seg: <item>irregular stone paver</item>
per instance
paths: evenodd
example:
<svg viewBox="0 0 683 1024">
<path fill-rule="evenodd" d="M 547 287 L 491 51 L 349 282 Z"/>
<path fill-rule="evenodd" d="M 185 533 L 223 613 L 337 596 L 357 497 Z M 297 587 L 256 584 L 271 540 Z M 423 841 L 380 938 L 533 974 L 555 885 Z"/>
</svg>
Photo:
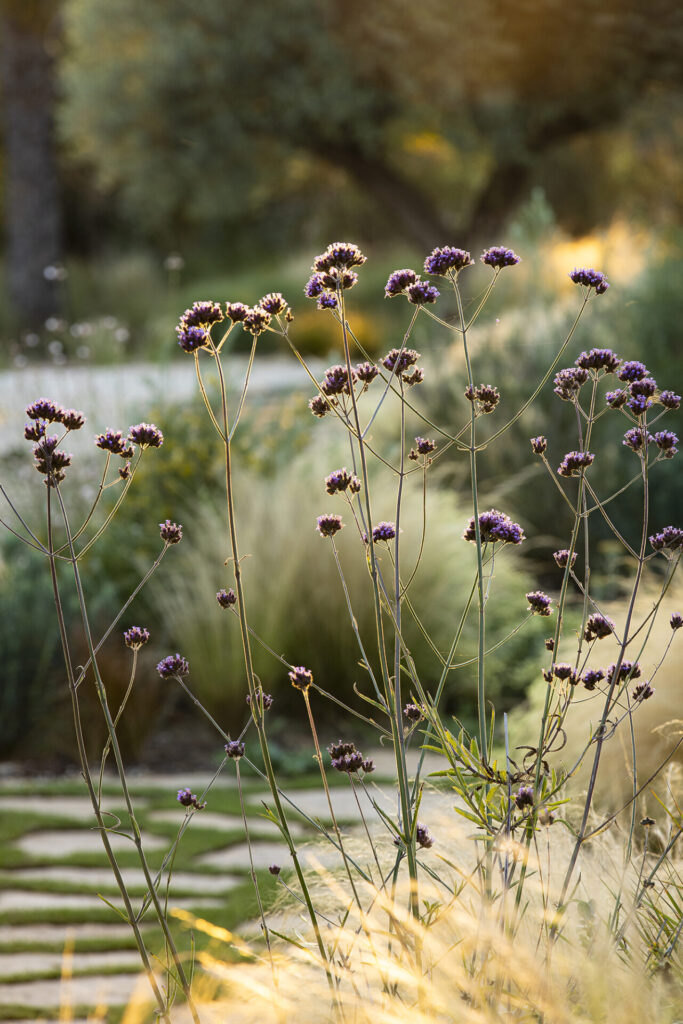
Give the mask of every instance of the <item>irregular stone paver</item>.
<svg viewBox="0 0 683 1024">
<path fill-rule="evenodd" d="M 53 797 L 25 795 L 27 796 L 0 796 L 0 810 L 46 814 L 57 817 L 79 819 L 87 826 L 95 822 L 91 801 L 87 798 L 58 796 Z M 121 813 L 123 812 L 123 804 L 122 799 L 115 803 L 107 803 L 106 797 L 102 806 L 108 810 L 114 809 Z"/>
<path fill-rule="evenodd" d="M 247 843 L 244 843 L 198 857 L 198 864 L 232 870 L 240 868 L 248 871 L 250 866 Z M 264 868 L 274 864 L 284 867 L 292 867 L 292 860 L 288 849 L 284 841 L 279 843 L 252 843 L 252 852 L 255 868 Z M 303 845 L 296 851 L 303 866 L 311 867 L 318 863 L 325 867 L 332 867 L 341 862 L 341 856 L 337 850 L 329 844 L 323 842 L 312 845 Z"/>
<path fill-rule="evenodd" d="M 101 909 L 107 905 L 96 895 L 57 893 L 15 890 L 0 891 L 0 911 L 17 910 L 28 910 Z M 171 904 L 182 908 L 205 907 L 222 907 L 222 901 L 216 899 L 194 898 L 177 899 L 171 898 Z M 122 905 L 120 897 L 113 897 L 110 901 L 116 906 Z"/>
<path fill-rule="evenodd" d="M 312 818 L 318 818 L 323 821 L 330 821 L 330 813 L 326 796 L 321 786 L 317 789 L 293 790 L 287 794 L 295 805 Z M 360 814 L 354 794 L 349 787 L 336 787 L 331 789 L 331 797 L 333 809 L 338 820 L 355 822 L 360 820 Z M 367 786 L 370 795 L 386 813 L 391 813 L 395 805 L 395 792 L 389 787 Z M 356 790 L 365 819 L 376 817 L 376 812 L 365 793 L 358 786 Z M 290 804 L 284 802 L 286 810 L 296 813 Z"/>
<path fill-rule="evenodd" d="M 110 887 L 116 885 L 113 874 L 109 868 L 73 868 L 56 866 L 50 867 L 16 870 L 5 876 L 12 880 L 21 881 L 39 880 L 64 882 L 89 887 Z M 182 891 L 187 892 L 206 893 L 227 892 L 242 880 L 227 876 L 203 875 L 186 872 L 174 872 L 171 882 L 171 892 Z M 147 885 L 142 869 L 133 869 L 123 868 L 121 873 L 127 886 L 141 889 Z"/>
<path fill-rule="evenodd" d="M 216 831 L 238 831 L 243 833 L 243 822 L 241 817 L 203 811 L 193 815 L 189 828 L 199 829 L 204 828 Z M 248 812 L 248 824 L 251 833 L 269 833 L 278 828 L 275 824 L 258 813 L 254 813 L 255 809 L 250 804 Z M 178 821 L 178 813 L 173 811 L 152 812 L 148 819 L 153 823 L 168 823 L 180 825 L 182 818 Z M 291 822 L 291 830 L 294 835 L 301 835 L 305 833 L 305 828 L 297 822 Z"/>
<path fill-rule="evenodd" d="M 74 940 L 100 939 L 128 937 L 132 934 L 130 926 L 123 923 L 101 924 L 88 923 L 60 924 L 51 924 L 33 923 L 22 925 L 0 925 L 0 943 L 9 945 L 11 943 L 30 943 L 59 944 L 64 945 L 67 941 Z"/>
<path fill-rule="evenodd" d="M 138 974 L 125 973 L 113 975 L 71 978 L 63 985 L 60 979 L 38 981 L 38 980 L 0 985 L 0 1004 L 21 1005 L 28 1007 L 58 1007 L 68 1000 L 72 1004 L 91 1006 L 104 1005 L 110 1006 L 126 1004 L 134 993 L 139 993 L 141 998 L 147 1001 L 151 994 L 147 980 Z"/>
<path fill-rule="evenodd" d="M 22 953 L 0 954 L 0 979 L 23 974 L 41 974 L 61 968 L 64 964 L 74 973 L 101 967 L 118 967 L 136 973 L 140 972 L 140 962 L 136 951 L 109 951 L 111 952 L 74 953 L 67 956 L 61 953 Z"/>
<path fill-rule="evenodd" d="M 34 831 L 23 836 L 14 844 L 23 852 L 32 856 L 38 856 L 56 859 L 78 853 L 104 853 L 102 841 L 98 831 L 90 829 L 77 830 Z M 113 850 L 135 850 L 134 842 L 119 834 L 109 832 L 109 836 Z M 163 848 L 170 845 L 167 839 L 147 834 L 143 836 L 143 847 L 148 850 Z"/>
</svg>

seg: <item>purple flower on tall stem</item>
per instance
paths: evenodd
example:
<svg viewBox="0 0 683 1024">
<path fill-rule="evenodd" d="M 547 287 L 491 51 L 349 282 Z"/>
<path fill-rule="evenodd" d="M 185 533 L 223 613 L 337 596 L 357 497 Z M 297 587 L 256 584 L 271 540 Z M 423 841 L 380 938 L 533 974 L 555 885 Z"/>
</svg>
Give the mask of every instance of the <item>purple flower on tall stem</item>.
<svg viewBox="0 0 683 1024">
<path fill-rule="evenodd" d="M 185 352 L 192 353 L 204 347 L 208 347 L 209 339 L 206 329 L 196 326 L 182 327 L 179 325 L 176 329 L 178 344 Z"/>
<path fill-rule="evenodd" d="M 238 760 L 245 754 L 245 745 L 243 741 L 237 740 L 231 740 L 224 747 L 226 753 L 228 757 L 234 760 Z"/>
<path fill-rule="evenodd" d="M 659 400 L 662 405 L 667 409 L 672 410 L 679 409 L 681 401 L 681 396 L 676 394 L 670 390 L 665 390 L 660 393 Z"/>
<path fill-rule="evenodd" d="M 281 293 L 269 293 L 260 299 L 258 306 L 270 315 L 279 315 L 285 313 L 289 307 Z"/>
<path fill-rule="evenodd" d="M 383 365 L 388 371 L 400 374 L 416 363 L 420 357 L 420 353 L 413 349 L 405 348 L 403 350 L 393 347 L 381 361 Z"/>
<path fill-rule="evenodd" d="M 162 431 L 153 424 L 142 423 L 130 427 L 127 440 L 137 445 L 141 448 L 151 447 L 158 448 L 163 444 L 164 438 Z"/>
<path fill-rule="evenodd" d="M 526 598 L 529 604 L 529 610 L 536 614 L 543 616 L 549 616 L 552 612 L 552 602 L 550 597 L 541 591 L 526 593 Z"/>
<path fill-rule="evenodd" d="M 582 352 L 575 362 L 576 366 L 584 369 L 603 370 L 609 373 L 614 373 L 620 364 L 620 358 L 609 349 L 592 348 L 589 352 Z"/>
<path fill-rule="evenodd" d="M 395 524 L 387 521 L 381 521 L 373 528 L 372 533 L 373 542 L 376 543 L 383 541 L 389 542 L 388 541 L 395 538 L 396 534 Z"/>
<path fill-rule="evenodd" d="M 303 666 L 295 666 L 288 674 L 291 684 L 296 688 L 304 692 L 313 684 L 313 675 L 310 669 Z"/>
<path fill-rule="evenodd" d="M 654 440 L 651 434 L 641 426 L 629 429 L 625 434 L 622 444 L 636 453 L 640 453 Z"/>
<path fill-rule="evenodd" d="M 517 545 L 525 541 L 525 534 L 520 525 L 512 521 L 509 516 L 495 509 L 491 509 L 479 515 L 479 523 L 481 543 L 496 542 L 509 543 Z M 471 517 L 462 538 L 470 542 L 476 542 L 476 534 L 474 517 Z"/>
<path fill-rule="evenodd" d="M 46 433 L 47 426 L 46 421 L 41 420 L 37 420 L 30 423 L 25 423 L 24 434 L 24 438 L 29 441 L 39 441 Z"/>
<path fill-rule="evenodd" d="M 232 588 L 228 589 L 229 590 L 223 589 L 219 590 L 216 594 L 217 601 L 221 608 L 226 609 L 236 604 L 237 600 L 236 594 Z"/>
<path fill-rule="evenodd" d="M 660 431 L 655 434 L 653 439 L 660 451 L 663 457 L 668 458 L 672 458 L 677 452 L 678 437 L 673 431 Z"/>
<path fill-rule="evenodd" d="M 639 361 L 625 361 L 620 366 L 617 371 L 616 375 L 619 380 L 626 382 L 631 382 L 639 380 L 649 376 L 649 372 L 645 365 Z"/>
<path fill-rule="evenodd" d="M 166 657 L 159 662 L 156 667 L 158 674 L 163 678 L 169 678 L 175 676 L 181 677 L 189 674 L 189 664 L 187 660 L 178 653 Z"/>
<path fill-rule="evenodd" d="M 469 252 L 450 246 L 436 247 L 424 261 L 424 271 L 430 275 L 445 276 L 451 269 L 457 273 L 474 262 Z"/>
<path fill-rule="evenodd" d="M 324 397 L 320 395 L 317 395 L 310 399 L 308 404 L 311 411 L 316 417 L 321 418 L 327 414 L 330 410 L 331 406 Z"/>
<path fill-rule="evenodd" d="M 584 639 L 588 642 L 606 638 L 614 633 L 615 624 L 611 619 L 598 613 L 594 613 L 587 619 L 584 632 Z"/>
<path fill-rule="evenodd" d="M 177 524 L 168 519 L 164 522 L 159 524 L 160 528 L 160 538 L 170 545 L 179 543 L 183 535 L 183 529 L 181 524 Z"/>
<path fill-rule="evenodd" d="M 405 268 L 394 271 L 389 277 L 385 286 L 385 297 L 394 297 L 404 293 L 408 286 L 418 282 L 418 275 L 411 269 Z"/>
<path fill-rule="evenodd" d="M 605 398 L 606 404 L 613 409 L 619 409 L 624 406 L 629 396 L 629 392 L 626 390 L 614 390 L 606 393 Z"/>
<path fill-rule="evenodd" d="M 191 307 L 185 310 L 180 319 L 179 326 L 184 327 L 201 327 L 210 328 L 212 324 L 222 321 L 224 318 L 220 303 L 212 301 L 195 301 Z"/>
<path fill-rule="evenodd" d="M 667 526 L 660 532 L 648 538 L 650 543 L 654 550 L 661 550 L 668 549 L 672 551 L 677 550 L 683 546 L 683 529 L 673 526 Z"/>
<path fill-rule="evenodd" d="M 109 427 L 105 432 L 95 437 L 95 443 L 97 447 L 116 455 L 123 455 L 126 450 L 126 444 L 121 431 L 116 431 Z"/>
<path fill-rule="evenodd" d="M 589 268 L 578 268 L 569 274 L 571 280 L 575 283 L 583 285 L 589 289 L 594 289 L 596 294 L 604 294 L 609 287 L 605 273 Z"/>
<path fill-rule="evenodd" d="M 324 310 L 325 309 L 336 309 L 338 306 L 338 301 L 336 296 L 331 293 L 325 292 L 318 297 L 317 304 L 318 309 Z"/>
<path fill-rule="evenodd" d="M 532 450 L 535 454 L 542 455 L 547 449 L 547 437 L 540 435 L 530 439 Z"/>
<path fill-rule="evenodd" d="M 419 847 L 426 849 L 431 848 L 434 844 L 434 839 L 428 831 L 427 827 L 417 822 L 415 833 L 416 842 Z"/>
<path fill-rule="evenodd" d="M 26 415 L 31 419 L 35 420 L 42 419 L 52 423 L 57 417 L 59 407 L 51 399 L 40 398 L 29 405 L 26 410 Z"/>
<path fill-rule="evenodd" d="M 584 672 L 581 682 L 582 681 L 586 690 L 591 691 L 595 690 L 597 684 L 605 678 L 605 672 L 601 669 L 589 669 Z"/>
<path fill-rule="evenodd" d="M 226 312 L 227 316 L 231 321 L 233 323 L 243 322 L 248 314 L 250 307 L 240 302 L 230 302 L 226 304 Z"/>
<path fill-rule="evenodd" d="M 482 263 L 497 269 L 515 265 L 520 262 L 520 257 L 511 249 L 501 246 L 492 246 L 485 250 L 480 257 Z"/>
<path fill-rule="evenodd" d="M 342 516 L 335 514 L 325 514 L 318 517 L 316 529 L 323 538 L 332 537 L 343 528 Z"/>
<path fill-rule="evenodd" d="M 683 626 L 683 616 L 679 612 L 675 612 L 671 614 L 670 621 L 671 630 L 675 631 L 679 629 Z"/>
<path fill-rule="evenodd" d="M 198 797 L 188 788 L 178 790 L 177 797 L 178 802 L 185 807 L 191 807 L 197 810 L 203 809 L 206 805 L 206 803 L 200 803 Z"/>
<path fill-rule="evenodd" d="M 265 693 L 260 686 L 255 692 L 255 704 L 262 706 L 263 710 L 268 710 L 272 707 L 274 699 L 270 694 Z M 246 702 L 249 707 L 252 703 L 252 698 L 250 694 L 246 694 Z"/>
<path fill-rule="evenodd" d="M 77 410 L 60 408 L 57 412 L 56 420 L 64 425 L 69 431 L 77 430 L 83 427 L 86 421 L 85 415 L 81 412 Z"/>
<path fill-rule="evenodd" d="M 406 293 L 408 300 L 411 304 L 417 305 L 434 304 L 441 294 L 435 287 L 424 281 L 419 280 L 407 286 Z"/>
<path fill-rule="evenodd" d="M 593 453 L 572 451 L 566 454 L 556 472 L 561 476 L 568 477 L 578 475 L 587 468 L 592 465 L 595 457 Z"/>
<path fill-rule="evenodd" d="M 125 645 L 131 649 L 136 650 L 140 648 L 149 641 L 150 635 L 149 631 L 145 628 L 137 626 L 132 626 L 123 633 Z"/>
<path fill-rule="evenodd" d="M 379 369 L 375 364 L 368 362 L 359 363 L 355 368 L 355 373 L 358 379 L 366 386 L 370 384 L 379 374 Z"/>
</svg>

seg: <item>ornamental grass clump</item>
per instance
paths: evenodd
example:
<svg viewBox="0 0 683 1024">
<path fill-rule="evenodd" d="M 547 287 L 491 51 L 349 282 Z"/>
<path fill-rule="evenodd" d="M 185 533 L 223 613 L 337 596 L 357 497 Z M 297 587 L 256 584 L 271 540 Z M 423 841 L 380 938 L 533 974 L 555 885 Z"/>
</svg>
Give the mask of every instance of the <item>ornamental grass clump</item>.
<svg viewBox="0 0 683 1024">
<path fill-rule="evenodd" d="M 7 496 L 17 536 L 43 556 L 51 577 L 83 778 L 160 1018 L 169 1024 L 174 997 L 197 1024 L 205 1011 L 195 1000 L 202 973 L 217 969 L 210 956 L 193 963 L 190 942 L 182 949 L 160 890 L 171 884 L 174 852 L 195 815 L 209 805 L 213 781 L 225 771 L 238 791 L 262 939 L 252 954 L 259 986 L 282 1014 L 296 1013 L 283 965 L 303 955 L 319 1019 L 343 1021 L 351 999 L 363 999 L 388 1020 L 397 999 L 417 1019 L 452 1019 L 453 1006 L 434 998 L 441 984 L 475 1020 L 550 1019 L 544 979 L 587 934 L 578 893 L 597 840 L 617 818 L 624 837 L 615 874 L 601 892 L 601 920 L 591 935 L 612 962 L 646 975 L 679 972 L 680 886 L 674 864 L 683 827 L 679 805 L 669 806 L 655 846 L 636 809 L 683 742 L 679 736 L 644 774 L 636 740 L 642 708 L 656 709 L 660 695 L 657 677 L 679 638 L 680 610 L 666 624 L 667 641 L 653 654 L 652 645 L 683 549 L 683 528 L 651 520 L 650 499 L 661 469 L 676 453 L 677 435 L 653 426 L 678 406 L 670 381 L 656 382 L 645 365 L 599 347 L 577 353 L 572 341 L 592 302 L 609 302 L 607 276 L 593 267 L 573 270 L 577 305 L 574 323 L 520 408 L 504 419 L 505 380 L 476 384 L 472 332 L 502 272 L 513 275 L 520 256 L 503 245 L 490 246 L 476 263 L 467 250 L 444 244 L 425 257 L 423 274 L 439 278 L 439 289 L 408 268 L 390 274 L 384 295 L 407 298 L 409 319 L 404 333 L 381 359 L 372 359 L 355 334 L 351 290 L 361 283 L 366 257 L 354 243 L 335 242 L 314 259 L 304 291 L 339 332 L 342 357 L 321 376 L 312 372 L 296 343 L 295 311 L 278 291 L 256 303 L 199 301 L 181 314 L 176 333 L 183 358 L 189 358 L 223 462 L 225 494 L 214 555 L 218 577 L 204 587 L 218 635 L 241 653 L 229 676 L 239 691 L 239 727 L 227 726 L 202 702 L 202 663 L 183 642 L 155 666 L 165 688 L 180 688 L 216 733 L 216 750 L 206 752 L 206 787 L 178 790 L 178 832 L 156 873 L 150 869 L 116 731 L 136 676 L 139 651 L 151 636 L 146 627 L 128 626 L 122 638 L 132 660 L 129 689 L 116 715 L 110 708 L 99 650 L 162 559 L 183 541 L 183 527 L 168 518 L 160 524 L 161 553 L 102 637 L 93 636 L 80 563 L 118 512 L 144 460 L 164 443 L 163 431 L 147 422 L 94 435 L 104 463 L 99 492 L 83 523 L 71 525 L 68 471 L 74 459 L 60 446 L 84 416 L 40 398 L 27 409 L 35 465 L 44 480 L 45 528 L 29 523 Z M 255 603 L 267 530 L 248 537 L 250 511 L 236 500 L 240 473 L 234 450 L 261 335 L 268 332 L 306 369 L 313 393 L 300 404 L 343 440 L 306 502 L 295 478 L 296 528 L 318 545 L 284 592 L 271 566 L 268 601 L 304 607 L 316 575 L 329 570 L 341 612 L 330 619 L 336 644 L 353 651 L 355 679 L 350 691 L 339 692 L 333 648 L 324 646 L 315 664 L 301 644 L 274 642 Z M 535 540 L 508 489 L 504 502 L 492 493 L 485 453 L 508 433 L 549 382 L 558 408 L 573 414 L 568 434 L 549 417 L 527 450 L 570 522 L 561 548 L 527 581 L 520 561 Z M 329 864 L 316 877 L 306 866 L 291 815 L 303 812 L 276 768 L 270 735 L 271 679 L 277 699 L 286 692 L 299 736 L 316 764 L 331 826 L 306 814 Z M 268 787 L 264 811 L 282 836 L 282 862 L 269 869 L 290 906 L 304 919 L 294 929 L 277 931 L 251 846 L 241 781 L 246 773 Z M 447 429 L 426 415 L 422 391 L 431 367 L 410 344 L 417 325 L 443 331 L 463 354 L 458 388 L 460 427 Z M 512 745 L 507 712 L 496 718 L 501 673 L 514 673 L 517 635 L 541 623 L 546 640 L 526 681 L 540 697 L 523 739 Z M 457 542 L 429 562 L 429 509 L 444 453 L 463 461 L 470 479 L 466 507 L 436 502 Z M 607 526 L 628 564 L 626 600 L 608 610 L 592 581 L 595 520 Z M 621 723 L 628 725 L 628 796 L 615 812 L 596 803 L 598 784 Z M 612 494 L 604 494 L 600 467 L 614 458 L 600 420 L 621 417 L 634 474 Z M 108 835 L 124 828 L 130 836 L 148 888 L 141 907 L 133 904 Z M 96 690 L 107 732 L 97 779 L 79 713 L 83 686 Z M 236 402 L 225 386 L 230 337 L 240 330 L 252 339 L 246 373 Z M 620 531 L 612 503 L 637 490 L 643 512 L 637 537 Z M 112 825 L 102 792 L 102 774 L 111 753 L 126 813 Z M 164 935 L 161 985 L 139 923 L 149 909 Z M 331 777 L 355 800 L 361 824 L 356 835 L 340 825 Z M 447 714 L 470 667 L 476 680 L 473 721 Z M 458 581 L 444 632 L 433 582 L 443 566 Z M 391 798 L 374 785 L 374 748 L 391 755 Z M 344 738 L 324 749 L 319 739 L 327 705 L 344 725 Z M 536 971 L 506 970 L 523 936 Z M 461 275 L 484 274 L 474 308 L 463 300 Z M 80 623 L 66 621 L 63 594 L 68 584 L 77 592 Z M 73 662 L 71 634 L 84 635 L 89 657 L 83 666 Z M 559 972 L 567 1000 L 580 1000 L 580 978 Z M 590 717 L 577 737 L 568 735 L 577 705 Z M 388 445 L 372 426 L 384 413 L 395 435 Z M 495 608 L 502 599 L 514 624 L 499 631 Z M 281 515 L 282 490 L 274 501 L 272 491 L 265 497 L 272 521 Z M 567 803 L 571 785 L 579 776 L 586 782 L 579 802 Z M 456 841 L 447 822 L 460 816 L 468 833 Z M 180 599 L 177 626 L 188 619 L 194 602 Z M 197 617 L 197 646 L 205 646 L 203 615 Z M 60 423 L 64 431 L 48 435 L 46 423 Z M 103 515 L 104 494 L 118 494 Z"/>
</svg>

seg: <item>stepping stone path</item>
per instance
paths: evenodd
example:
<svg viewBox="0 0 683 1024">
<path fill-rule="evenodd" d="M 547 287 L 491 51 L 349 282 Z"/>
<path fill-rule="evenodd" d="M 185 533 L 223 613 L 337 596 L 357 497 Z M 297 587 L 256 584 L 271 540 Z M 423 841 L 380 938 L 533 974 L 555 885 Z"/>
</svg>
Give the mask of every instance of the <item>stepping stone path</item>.
<svg viewBox="0 0 683 1024">
<path fill-rule="evenodd" d="M 46 779 L 28 780 L 5 775 L 0 781 L 0 845 L 19 854 L 8 868 L 0 868 L 0 1020 L 8 1021 L 22 1007 L 21 1019 L 38 1022 L 58 1020 L 64 1004 L 79 1009 L 127 1005 L 134 995 L 148 1003 L 150 986 L 142 974 L 130 930 L 98 896 L 99 890 L 117 906 L 121 900 L 106 862 L 88 799 L 81 795 L 63 795 L 66 785 Z M 229 906 L 232 890 L 249 878 L 249 858 L 239 813 L 218 814 L 213 803 L 210 811 L 193 814 L 188 827 L 196 835 L 202 832 L 212 841 L 209 851 L 197 854 L 190 866 L 187 860 L 173 877 L 170 904 L 213 919 L 211 912 Z M 168 810 L 168 795 L 187 786 L 200 793 L 208 777 L 197 775 L 148 775 L 133 773 L 129 782 L 143 821 L 143 842 L 155 866 L 170 844 L 174 826 L 180 827 L 184 819 L 182 808 Z M 330 826 L 330 814 L 323 788 L 285 789 L 302 814 L 285 802 L 293 834 L 301 844 L 301 858 L 309 867 L 330 865 L 338 856 L 328 843 L 315 844 L 316 830 L 306 817 Z M 262 869 L 276 862 L 284 869 L 292 865 L 287 847 L 273 824 L 264 819 L 262 801 L 271 802 L 268 792 L 245 792 L 255 867 Z M 384 752 L 374 756 L 378 769 L 374 777 L 385 784 L 368 786 L 373 799 L 386 811 L 393 812 L 395 799 L 386 780 L 395 773 Z M 332 802 L 338 821 L 349 827 L 360 823 L 358 806 L 349 786 L 333 786 Z M 135 904 L 147 889 L 140 867 L 121 866 Z M 2 821 L 11 822 L 16 836 L 16 824 L 24 814 L 30 815 L 30 830 L 10 841 L 2 838 Z M 136 853 L 129 838 L 109 833 L 116 855 Z M 234 793 L 234 779 L 227 776 L 215 780 L 215 794 Z M 367 818 L 376 822 L 376 814 L 366 794 L 357 792 Z M 117 797 L 105 805 L 120 814 L 124 832 L 127 819 Z M 95 947 L 64 956 L 64 949 L 74 942 Z M 108 1022 L 106 1013 L 88 1018 L 90 1024 Z M 216 836 L 224 835 L 225 845 L 216 850 Z M 60 980 L 63 964 L 73 976 Z M 72 1024 L 86 1024 L 86 1020 L 64 1018 Z M 149 913 L 142 928 L 153 923 Z"/>
</svg>

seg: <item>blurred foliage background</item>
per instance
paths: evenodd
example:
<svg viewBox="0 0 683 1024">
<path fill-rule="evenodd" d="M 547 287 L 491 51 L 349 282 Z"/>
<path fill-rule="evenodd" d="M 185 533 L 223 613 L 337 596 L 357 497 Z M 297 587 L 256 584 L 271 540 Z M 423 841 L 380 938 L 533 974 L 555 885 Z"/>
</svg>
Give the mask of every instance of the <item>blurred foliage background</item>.
<svg viewBox="0 0 683 1024">
<path fill-rule="evenodd" d="M 625 358 L 643 358 L 661 386 L 681 390 L 683 362 L 680 343 L 683 224 L 680 160 L 683 143 L 683 8 L 673 0 L 608 0 L 597 8 L 586 0 L 520 0 L 516 3 L 381 0 L 377 3 L 245 0 L 0 0 L 0 223 L 0 377 L 52 367 L 55 393 L 76 369 L 115 364 L 131 375 L 181 362 L 172 331 L 179 313 L 197 297 L 254 302 L 267 291 L 282 290 L 294 308 L 296 341 L 308 356 L 336 361 L 339 344 L 332 320 L 301 295 L 312 257 L 333 238 L 353 238 L 370 257 L 351 296 L 351 317 L 358 337 L 374 356 L 398 343 L 410 317 L 404 302 L 383 300 L 383 284 L 392 268 L 419 265 L 433 246 L 452 242 L 476 253 L 486 244 L 513 244 L 524 263 L 504 275 L 472 338 L 476 378 L 501 388 L 501 406 L 481 429 L 493 432 L 519 407 L 556 352 L 575 314 L 577 298 L 566 272 L 583 263 L 606 270 L 614 287 L 592 307 L 566 358 L 570 364 L 583 347 L 610 346 Z M 166 446 L 145 461 L 123 513 L 83 565 L 95 622 L 102 630 L 158 550 L 157 522 L 167 516 L 184 521 L 187 539 L 131 611 L 154 631 L 153 647 L 142 660 L 145 675 L 123 742 L 130 755 L 144 757 L 152 737 L 187 719 L 189 708 L 158 684 L 152 665 L 173 647 L 191 658 L 203 696 L 232 729 L 244 720 L 235 623 L 214 604 L 219 578 L 221 458 L 198 402 L 165 399 L 160 388 L 155 409 L 139 409 L 139 419 L 154 419 L 166 433 Z M 345 632 L 343 592 L 310 524 L 325 507 L 322 478 L 346 457 L 333 430 L 309 416 L 306 391 L 297 388 L 254 396 L 236 443 L 249 563 L 246 572 L 255 627 L 287 658 L 311 664 L 322 684 L 349 698 L 364 683 Z M 0 690 L 0 755 L 71 758 L 70 729 L 46 729 L 46 722 L 69 715 L 48 583 L 39 561 L 6 537 L 0 544 L 0 640 L 6 663 Z M 522 523 L 529 538 L 524 551 L 506 557 L 496 569 L 495 629 L 512 631 L 523 616 L 526 586 L 556 586 L 550 551 L 566 542 L 567 530 L 552 487 L 528 449 L 531 434 L 547 433 L 552 461 L 561 459 L 572 420 L 548 383 L 534 407 L 482 458 L 483 503 L 502 507 Z M 449 452 L 430 471 L 429 541 L 414 593 L 443 649 L 472 569 L 459 536 L 467 516 L 467 463 Z M 412 342 L 423 353 L 426 377 L 418 402 L 431 418 L 452 430 L 467 419 L 461 355 L 443 330 L 421 317 Z M 496 656 L 494 696 L 513 708 L 537 676 L 543 632 L 533 623 Z M 20 438 L 23 409 L 9 401 L 0 413 L 2 478 L 17 477 L 27 507 L 38 498 Z M 601 485 L 608 494 L 635 472 L 635 457 L 621 445 L 623 422 L 616 414 L 600 421 Z M 594 583 L 603 599 L 619 599 L 624 573 L 622 556 L 599 519 L 594 524 Z M 658 527 L 677 520 L 683 486 L 674 461 L 657 466 L 651 514 Z M 360 631 L 372 628 L 362 557 L 346 535 L 341 554 L 358 596 Z M 291 728 L 292 702 L 277 661 L 258 655 L 264 686 L 280 694 L 281 721 Z M 471 670 L 463 669 L 448 692 L 448 708 L 468 720 L 473 710 Z M 637 536 L 640 510 L 635 492 L 612 506 L 616 524 L 630 538 Z M 73 505 L 85 507 L 97 465 L 84 454 L 73 478 Z M 126 689 L 127 660 L 113 639 L 105 649 L 115 694 Z M 397 449 L 396 411 L 390 407 L 374 438 L 388 452 Z M 420 494 L 412 488 L 407 499 L 406 548 L 420 524 Z M 474 308 L 487 280 L 480 269 L 463 278 L 468 308 Z M 417 628 L 411 638 L 431 684 L 436 670 Z M 259 362 L 284 354 L 267 334 L 259 342 Z M 97 741 L 97 707 L 84 710 Z"/>
</svg>

